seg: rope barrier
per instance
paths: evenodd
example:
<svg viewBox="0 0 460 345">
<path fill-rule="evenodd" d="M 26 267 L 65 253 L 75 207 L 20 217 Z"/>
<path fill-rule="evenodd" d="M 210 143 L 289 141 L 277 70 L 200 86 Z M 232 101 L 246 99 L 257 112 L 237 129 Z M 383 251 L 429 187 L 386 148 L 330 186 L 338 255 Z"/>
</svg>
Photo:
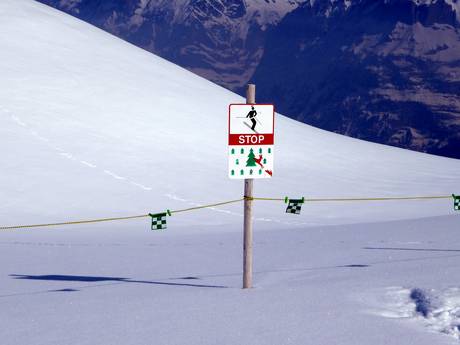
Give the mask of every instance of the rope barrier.
<svg viewBox="0 0 460 345">
<path fill-rule="evenodd" d="M 94 223 L 114 221 L 120 220 L 124 220 L 140 218 L 148 217 L 150 215 L 146 214 L 147 215 L 130 216 L 124 217 L 104 218 L 88 220 L 73 221 L 56 223 L 35 224 L 29 225 L 1 226 L 0 230 L 5 230 L 16 229 L 29 228 L 48 227 L 64 225 L 70 225 L 81 224 Z"/>
<path fill-rule="evenodd" d="M 120 217 L 104 218 L 88 220 L 71 221 L 55 223 L 33 224 L 25 225 L 1 226 L 0 230 L 6 230 L 30 228 L 49 227 L 67 225 L 73 225 L 95 223 L 143 218 L 153 216 L 150 213 L 149 214 Z M 377 201 L 412 200 L 446 199 L 451 199 L 454 195 L 449 196 L 422 196 L 400 197 L 385 197 L 363 198 L 304 198 L 304 202 L 342 202 Z M 282 201 L 286 202 L 289 198 L 275 198 L 253 197 L 245 197 L 243 198 L 216 203 L 169 211 L 167 212 L 171 214 L 186 212 L 225 205 L 240 202 L 246 200 L 275 201 Z"/>
<path fill-rule="evenodd" d="M 207 205 L 205 205 L 194 207 L 183 209 L 170 211 L 172 214 L 177 213 L 185 212 L 190 211 L 201 209 L 214 207 L 228 204 L 240 202 L 244 200 L 244 198 L 242 198 L 240 199 L 233 200 Z"/>
<path fill-rule="evenodd" d="M 104 222 L 133 219 L 149 217 L 151 214 L 146 214 L 144 215 L 130 216 L 122 217 L 104 218 L 88 220 L 84 220 L 64 222 L 54 223 L 36 224 L 24 225 L 4 226 L 0 227 L 0 230 L 22 229 L 25 228 L 51 227 L 55 226 L 83 224 Z M 219 206 L 239 202 L 245 200 L 242 198 L 240 199 L 234 200 L 217 203 L 188 208 L 184 209 L 174 210 L 170 211 L 171 214 L 191 211 L 201 209 Z"/>
<path fill-rule="evenodd" d="M 363 198 L 305 198 L 305 202 L 342 202 L 363 201 L 380 201 L 403 200 L 418 200 L 441 199 L 451 199 L 453 196 L 415 196 L 413 197 L 385 197 Z M 287 198 L 262 198 L 254 197 L 252 198 L 246 198 L 246 199 L 266 201 L 285 201 Z"/>
</svg>

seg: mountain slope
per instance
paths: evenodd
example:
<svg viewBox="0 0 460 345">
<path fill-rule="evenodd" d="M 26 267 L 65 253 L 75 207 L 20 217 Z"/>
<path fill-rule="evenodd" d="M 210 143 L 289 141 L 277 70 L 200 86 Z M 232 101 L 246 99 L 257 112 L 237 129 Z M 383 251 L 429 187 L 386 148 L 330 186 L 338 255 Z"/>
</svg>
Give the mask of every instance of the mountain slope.
<svg viewBox="0 0 460 345">
<path fill-rule="evenodd" d="M 279 105 L 280 111 L 296 119 L 324 129 L 371 141 L 452 157 L 460 158 L 460 95 L 460 30 L 458 4 L 444 1 L 418 2 L 396 0 L 381 2 L 363 0 L 352 2 L 349 6 L 340 1 L 331 6 L 321 1 L 306 5 L 292 12 L 272 31 L 267 40 L 266 52 L 254 76 L 254 82 L 265 87 L 259 96 L 263 99 L 274 99 Z"/>
<path fill-rule="evenodd" d="M 149 1 L 140 0 L 127 2 L 75 0 L 40 0 L 102 28 L 136 45 L 153 52 L 218 84 L 244 95 L 245 83 L 252 78 L 265 89 L 262 98 L 275 99 L 283 112 L 290 117 L 328 130 L 371 141 L 456 158 L 460 157 L 458 84 L 460 3 L 454 0 L 395 0 L 380 2 L 364 0 L 270 1 L 255 0 L 251 1 L 236 0 L 216 1 L 203 0 Z M 295 9 L 295 14 L 284 18 Z"/>
<path fill-rule="evenodd" d="M 16 222 L 26 210 L 30 218 L 55 219 L 67 214 L 77 217 L 151 211 L 156 208 L 177 208 L 191 203 L 239 198 L 242 192 L 240 183 L 226 180 L 226 129 L 228 104 L 243 101 L 240 97 L 163 60 L 60 13 L 22 0 L 26 9 L 23 14 L 9 1 L 1 5 L 16 14 L 3 17 L 0 37 L 2 44 L 0 109 L 2 113 L 2 146 L 8 148 L 2 166 L 2 186 L 9 204 L 0 210 L 3 221 Z M 255 193 L 280 197 L 302 193 L 306 196 L 373 196 L 411 194 L 450 194 L 458 179 L 459 162 L 375 145 L 324 132 L 280 116 L 277 120 L 277 145 L 275 155 L 275 179 L 257 184 Z M 452 210 L 443 203 L 429 202 L 421 204 L 406 203 L 403 209 L 396 210 L 387 205 L 357 209 L 352 204 L 337 208 L 333 219 L 328 215 L 329 205 L 312 205 L 311 222 L 337 223 L 417 217 L 423 209 L 425 215 L 449 214 Z M 281 205 L 271 204 L 259 212 L 261 218 L 290 217 L 279 213 Z M 210 215 L 210 222 L 235 222 L 234 216 L 207 211 Z M 22 23 L 29 7 L 43 14 L 29 23 Z"/>
<path fill-rule="evenodd" d="M 248 81 L 263 54 L 265 36 L 268 29 L 279 22 L 288 12 L 294 9 L 305 0 L 254 0 L 250 1 L 236 0 L 221 0 L 217 1 L 201 0 L 148 1 L 140 0 L 125 2 L 114 1 L 74 0 L 39 0 L 42 2 L 62 10 L 101 28 L 145 49 L 163 57 L 193 72 L 229 89 L 240 88 Z"/>
</svg>

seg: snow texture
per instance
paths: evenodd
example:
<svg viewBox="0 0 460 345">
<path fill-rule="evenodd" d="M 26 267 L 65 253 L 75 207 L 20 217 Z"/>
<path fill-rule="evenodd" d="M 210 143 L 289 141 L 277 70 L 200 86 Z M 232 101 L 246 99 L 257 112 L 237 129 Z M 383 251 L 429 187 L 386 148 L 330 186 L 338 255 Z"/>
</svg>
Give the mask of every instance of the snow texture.
<svg viewBox="0 0 460 345">
<path fill-rule="evenodd" d="M 0 344 L 60 345 L 65 344 L 299 344 L 453 344 L 456 335 L 459 255 L 458 216 L 451 200 L 304 204 L 301 215 L 284 214 L 284 203 L 258 202 L 255 206 L 255 289 L 241 291 L 241 250 L 242 204 L 168 216 L 168 231 L 150 232 L 148 219 L 111 223 L 0 232 Z M 226 135 L 228 104 L 243 102 L 240 97 L 184 70 L 71 17 L 29 0 L 4 0 L 0 4 L 0 138 L 2 157 L 0 165 L 0 224 L 36 223 L 159 212 L 241 197 L 242 182 L 227 180 Z M 279 197 L 347 197 L 458 194 L 460 162 L 368 143 L 322 131 L 276 115 L 276 163 L 273 180 L 255 183 L 255 195 Z M 445 304 L 428 304 L 427 319 L 416 312 L 416 304 L 409 294 L 417 288 L 421 291 L 447 291 Z M 385 305 L 389 287 L 397 287 L 409 302 Z M 411 306 L 413 323 L 405 318 L 386 319 L 383 310 L 403 311 Z M 423 327 L 439 311 L 444 327 Z"/>
<path fill-rule="evenodd" d="M 411 289 L 399 287 L 392 287 L 386 289 L 384 296 L 386 301 L 384 309 L 377 312 L 386 317 L 399 319 L 404 318 L 421 324 L 429 330 L 448 335 L 460 341 L 460 289 L 456 287 L 451 287 L 441 291 L 432 289 L 428 291 L 418 288 Z"/>
</svg>

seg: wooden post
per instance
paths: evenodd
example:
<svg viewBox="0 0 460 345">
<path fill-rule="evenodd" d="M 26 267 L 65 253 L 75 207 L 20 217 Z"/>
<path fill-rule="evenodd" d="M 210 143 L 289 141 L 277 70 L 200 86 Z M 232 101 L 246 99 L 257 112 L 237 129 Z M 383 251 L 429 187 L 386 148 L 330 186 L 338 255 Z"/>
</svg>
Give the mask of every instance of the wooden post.
<svg viewBox="0 0 460 345">
<path fill-rule="evenodd" d="M 252 252 L 253 236 L 253 230 L 252 207 L 253 200 L 251 199 L 253 196 L 253 179 L 245 179 L 244 182 L 244 235 L 243 258 L 243 289 L 252 288 L 252 266 L 253 256 Z M 255 84 L 248 84 L 246 99 L 246 104 L 255 104 Z"/>
</svg>

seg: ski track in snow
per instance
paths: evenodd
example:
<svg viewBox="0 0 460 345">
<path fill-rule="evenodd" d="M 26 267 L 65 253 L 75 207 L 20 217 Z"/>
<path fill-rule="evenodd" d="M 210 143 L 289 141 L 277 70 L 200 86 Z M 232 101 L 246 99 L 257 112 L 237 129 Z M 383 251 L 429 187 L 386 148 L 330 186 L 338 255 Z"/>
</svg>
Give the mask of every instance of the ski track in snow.
<svg viewBox="0 0 460 345">
<path fill-rule="evenodd" d="M 19 125 L 23 127 L 24 127 L 28 126 L 18 118 L 16 116 L 12 115 L 11 117 L 15 123 L 16 122 Z"/>
<path fill-rule="evenodd" d="M 126 180 L 126 178 L 122 176 L 117 175 L 117 174 L 112 172 L 108 170 L 104 170 L 104 173 L 118 180 Z"/>
<path fill-rule="evenodd" d="M 49 139 L 40 135 L 37 131 L 29 128 L 29 133 L 35 138 L 46 143 L 49 143 L 48 147 L 50 147 L 54 150 L 62 157 L 69 159 L 73 161 L 77 161 L 77 158 L 73 154 L 68 152 L 60 147 L 52 145 Z M 130 180 L 111 171 L 106 169 L 102 169 L 102 172 L 107 175 L 108 175 L 117 180 L 125 180 L 134 186 L 143 190 L 148 191 L 152 190 L 152 188 L 143 185 L 137 182 Z M 15 115 L 11 115 L 11 118 L 14 122 L 22 127 L 28 127 L 28 125 Z M 96 165 L 85 160 L 78 160 L 80 164 L 90 168 L 97 168 Z M 2 109 L 6 113 L 10 113 L 10 111 L 6 109 Z"/>
<path fill-rule="evenodd" d="M 83 160 L 81 160 L 80 163 L 91 168 L 96 168 L 96 165 L 93 164 Z"/>
<path fill-rule="evenodd" d="M 388 318 L 403 319 L 415 321 L 430 330 L 451 336 L 460 341 L 460 288 L 456 287 L 447 289 L 442 291 L 432 290 L 427 290 L 419 288 L 389 287 L 384 290 L 383 295 L 383 304 L 375 313 L 381 316 Z M 382 296 L 379 296 L 380 301 Z"/>
<path fill-rule="evenodd" d="M 132 181 L 130 181 L 130 184 L 140 188 L 146 191 L 151 191 L 152 189 L 151 187 L 147 187 L 139 183 Z"/>
<path fill-rule="evenodd" d="M 35 138 L 43 142 L 48 144 L 47 146 L 58 152 L 57 154 L 72 161 L 78 161 L 80 164 L 93 169 L 97 169 L 96 165 L 85 160 L 78 159 L 71 153 L 57 146 L 53 146 L 48 138 L 42 136 L 36 131 L 32 129 L 18 117 L 14 115 L 11 115 L 11 119 L 20 126 L 29 128 L 29 133 Z M 153 188 L 142 184 L 118 174 L 110 170 L 99 168 L 103 173 L 115 179 L 116 180 L 126 182 L 135 187 L 147 191 L 152 191 Z M 285 225 L 306 225 L 309 223 L 303 222 L 288 222 L 277 219 L 265 218 L 254 218 L 254 221 L 267 222 L 272 222 Z M 185 203 L 190 206 L 195 207 L 203 206 L 204 205 L 172 194 L 163 194 L 169 199 Z M 210 211 L 227 214 L 232 216 L 243 217 L 243 214 L 215 207 L 207 207 Z M 9 113 L 11 112 L 9 110 L 3 109 L 4 112 Z"/>
<path fill-rule="evenodd" d="M 69 153 L 65 152 L 61 153 L 60 154 L 60 155 L 66 158 L 73 160 L 75 160 L 75 158 L 73 158 L 73 155 Z"/>
</svg>

